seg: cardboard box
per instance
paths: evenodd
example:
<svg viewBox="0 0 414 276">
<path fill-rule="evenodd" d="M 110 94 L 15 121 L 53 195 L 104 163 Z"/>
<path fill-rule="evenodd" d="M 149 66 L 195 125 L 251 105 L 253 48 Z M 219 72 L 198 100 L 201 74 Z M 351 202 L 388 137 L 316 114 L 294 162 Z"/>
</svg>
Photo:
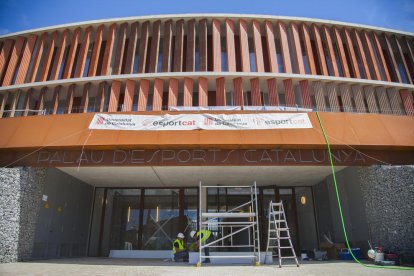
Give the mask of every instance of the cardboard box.
<svg viewBox="0 0 414 276">
<path fill-rule="evenodd" d="M 321 243 L 320 244 L 320 250 L 327 251 L 328 260 L 329 259 L 338 259 L 339 252 L 341 251 L 341 248 L 345 248 L 346 247 L 345 244 L 341 243 L 333 243 L 323 242 Z"/>
</svg>

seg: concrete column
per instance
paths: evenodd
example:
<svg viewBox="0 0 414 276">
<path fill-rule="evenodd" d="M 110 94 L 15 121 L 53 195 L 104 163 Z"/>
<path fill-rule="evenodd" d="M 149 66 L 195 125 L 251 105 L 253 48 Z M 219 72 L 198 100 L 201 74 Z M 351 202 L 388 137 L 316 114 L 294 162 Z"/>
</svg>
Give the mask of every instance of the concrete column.
<svg viewBox="0 0 414 276">
<path fill-rule="evenodd" d="M 73 70 L 73 66 L 77 66 L 74 63 L 76 53 L 79 41 L 79 35 L 81 30 L 80 28 L 76 28 L 73 32 L 70 47 L 70 49 L 66 58 L 66 62 L 65 69 L 62 76 L 62 79 L 66 79 L 71 78 L 71 74 Z M 36 67 L 37 69 L 38 64 L 34 63 L 32 67 L 33 68 L 29 82 L 33 82 L 35 77 L 34 72 Z M 39 44 L 43 49 L 44 41 L 43 35 L 40 39 Z M 39 54 L 39 50 L 38 50 L 36 58 L 37 59 Z"/>
<path fill-rule="evenodd" d="M 375 92 L 378 96 L 378 100 L 379 102 L 380 112 L 383 114 L 392 114 L 392 111 L 390 103 L 388 98 L 387 95 L 385 87 L 377 87 L 375 88 Z"/>
<path fill-rule="evenodd" d="M 256 64 L 257 72 L 264 72 L 264 68 L 263 51 L 261 36 L 260 25 L 259 21 L 255 20 L 252 21 L 253 39 L 254 51 L 256 59 Z"/>
<path fill-rule="evenodd" d="M 16 79 L 15 84 L 23 84 L 25 81 L 26 76 L 30 65 L 30 61 L 32 57 L 34 50 L 35 44 L 38 36 L 36 35 L 30 35 L 23 49 L 23 52 L 19 69 Z"/>
<path fill-rule="evenodd" d="M 91 83 L 89 82 L 90 83 L 86 83 L 83 88 L 83 92 L 82 96 L 81 105 L 79 112 L 80 113 L 86 113 L 88 112 L 89 98 L 89 94 Z"/>
<path fill-rule="evenodd" d="M 149 22 L 147 21 L 142 24 L 141 28 L 141 32 L 139 48 L 138 57 L 138 73 L 145 73 L 146 60 L 147 56 L 148 46 L 149 26 Z"/>
<path fill-rule="evenodd" d="M 143 79 L 141 80 L 140 81 L 138 103 L 138 111 L 146 111 L 148 102 L 148 96 L 149 84 L 149 80 Z"/>
<path fill-rule="evenodd" d="M 121 86 L 121 82 L 119 81 L 113 81 L 111 85 L 110 97 L 108 107 L 108 112 L 117 112 L 119 104 L 119 98 Z"/>
<path fill-rule="evenodd" d="M 168 103 L 168 107 L 176 107 L 178 102 L 178 79 L 172 78 L 169 81 L 169 90 Z"/>
<path fill-rule="evenodd" d="M 162 102 L 163 94 L 164 80 L 162 79 L 155 79 L 154 82 L 153 101 L 153 106 L 152 110 L 154 111 L 158 111 L 162 110 Z"/>
<path fill-rule="evenodd" d="M 59 98 L 62 86 L 60 85 L 56 87 L 55 87 L 52 100 L 52 105 L 51 110 L 52 108 L 52 114 L 57 114 L 58 109 L 59 105 Z"/>
<path fill-rule="evenodd" d="M 361 77 L 355 52 L 353 44 L 351 37 L 350 31 L 346 28 L 344 28 L 343 31 L 346 43 L 347 49 L 350 59 L 351 67 L 353 71 L 354 75 L 354 77 L 360 79 Z"/>
<path fill-rule="evenodd" d="M 9 60 L 5 74 L 2 84 L 2 86 L 7 86 L 11 85 L 12 80 L 15 73 L 16 68 L 18 65 L 19 58 L 22 52 L 23 47 L 25 43 L 25 38 L 23 37 L 18 37 L 11 52 Z"/>
<path fill-rule="evenodd" d="M 400 42 L 398 38 L 394 35 L 395 44 L 397 45 L 398 52 L 400 56 L 400 60 L 401 60 L 405 70 L 406 74 L 406 78 L 407 78 L 409 83 L 412 84 L 413 84 L 413 80 L 412 80 L 410 72 L 406 61 L 405 58 Z"/>
<path fill-rule="evenodd" d="M 56 80 L 58 79 L 61 66 L 62 66 L 63 58 L 66 48 L 66 43 L 68 39 L 69 30 L 67 29 L 63 31 L 55 57 L 55 61 L 53 67 L 50 78 L 50 80 Z"/>
<path fill-rule="evenodd" d="M 239 19 L 239 28 L 240 44 L 241 62 L 242 68 L 242 72 L 250 72 L 250 60 L 249 53 L 248 34 L 247 25 L 246 21 L 241 19 L 240 21 Z"/>
<path fill-rule="evenodd" d="M 353 112 L 353 107 L 352 103 L 351 90 L 350 86 L 346 84 L 342 84 L 338 87 L 340 88 L 340 93 L 344 109 L 345 112 Z"/>
<path fill-rule="evenodd" d="M 199 21 L 199 35 L 198 33 L 199 41 L 199 71 L 207 71 L 207 21 L 208 20 L 204 19 Z"/>
<path fill-rule="evenodd" d="M 198 106 L 203 107 L 208 106 L 208 81 L 206 78 L 200 77 L 198 81 L 199 85 L 198 84 L 199 101 Z"/>
<path fill-rule="evenodd" d="M 46 81 L 49 70 L 52 65 L 52 57 L 56 43 L 58 32 L 56 31 L 54 31 L 51 36 L 50 38 L 48 47 L 46 51 L 45 57 L 43 62 L 41 75 L 40 77 L 40 81 Z"/>
<path fill-rule="evenodd" d="M 289 44 L 288 46 L 287 32 L 286 27 L 284 23 L 279 21 L 277 24 L 278 30 L 279 31 L 280 47 L 282 52 L 282 56 L 284 71 L 286 73 L 292 73 L 292 66 L 290 57 Z"/>
<path fill-rule="evenodd" d="M 326 85 L 328 95 L 329 103 L 331 111 L 336 112 L 340 112 L 340 108 L 338 100 L 338 87 L 336 83 L 330 83 Z"/>
<path fill-rule="evenodd" d="M 169 20 L 164 23 L 163 41 L 162 50 L 162 66 L 161 71 L 164 72 L 168 72 L 170 71 L 171 61 L 171 55 L 170 55 L 172 43 L 172 22 L 173 21 Z"/>
<path fill-rule="evenodd" d="M 262 106 L 261 94 L 260 87 L 260 83 L 258 78 L 252 78 L 254 79 L 250 79 L 251 93 L 252 106 Z"/>
<path fill-rule="evenodd" d="M 356 44 L 356 45 L 360 59 L 361 64 L 362 62 L 362 67 L 364 71 L 366 80 L 367 79 L 372 79 L 367 61 L 367 58 L 365 54 L 364 47 L 361 40 L 359 33 L 357 30 L 354 30 L 353 32 Z"/>
<path fill-rule="evenodd" d="M 6 65 L 12 50 L 13 49 L 14 41 L 13 39 L 7 39 L 4 43 L 3 41 L 3 45 L 0 51 L 0 78 L 7 69 L 7 67 Z"/>
<path fill-rule="evenodd" d="M 388 90 L 387 88 L 387 93 L 390 100 L 391 106 L 393 113 L 394 114 L 399 115 L 403 115 L 404 113 L 404 112 L 400 104 L 401 100 L 401 99 L 400 95 L 396 89 L 397 88 L 389 88 Z"/>
<path fill-rule="evenodd" d="M 102 64 L 102 68 L 100 74 L 101 75 L 106 76 L 104 75 L 109 75 L 110 71 L 111 62 L 112 58 L 115 38 L 116 25 L 115 23 L 111 25 L 110 25 L 107 36 L 105 51 Z M 100 72 L 96 73 L 99 74 L 99 73 Z"/>
<path fill-rule="evenodd" d="M 364 97 L 362 87 L 358 85 L 353 85 L 352 87 L 352 91 L 354 100 L 356 107 L 356 111 L 360 113 L 365 113 L 367 112 L 366 107 L 364 101 Z"/>
<path fill-rule="evenodd" d="M 183 60 L 183 53 L 184 47 L 183 49 L 184 39 L 184 20 L 180 20 L 176 22 L 175 28 L 175 35 L 174 56 L 174 72 L 182 72 Z"/>
<path fill-rule="evenodd" d="M 343 44 L 342 38 L 340 33 L 337 27 L 333 27 L 334 34 L 337 47 L 340 61 L 344 77 L 350 78 L 350 74 L 348 64 L 346 57 L 345 50 Z"/>
<path fill-rule="evenodd" d="M 104 112 L 105 97 L 106 83 L 107 82 L 101 82 L 98 87 L 97 104 L 97 108 L 94 110 L 97 112 Z"/>
<path fill-rule="evenodd" d="M 187 22 L 187 39 L 186 60 L 186 71 L 189 72 L 194 72 L 195 70 L 195 57 L 196 41 L 196 37 L 195 20 L 193 19 Z"/>
<path fill-rule="evenodd" d="M 284 79 L 283 82 L 285 94 L 285 100 L 286 106 L 288 106 L 292 107 L 296 106 L 296 102 L 295 95 L 293 87 L 293 83 L 291 79 Z"/>
<path fill-rule="evenodd" d="M 126 58 L 124 74 L 132 74 L 134 65 L 135 54 L 137 42 L 138 33 L 138 29 L 139 23 L 137 22 L 133 22 L 135 23 L 132 23 L 130 28 L 130 32 L 127 49 L 127 54 Z"/>
<path fill-rule="evenodd" d="M 265 23 L 266 41 L 267 45 L 269 62 L 270 68 L 270 72 L 274 73 L 278 73 L 278 63 L 276 53 L 275 41 L 274 34 L 273 25 L 271 21 L 266 20 Z"/>
<path fill-rule="evenodd" d="M 308 80 L 303 80 L 299 81 L 300 90 L 303 107 L 308 108 L 312 108 L 311 98 L 310 97 L 309 84 Z"/>
<path fill-rule="evenodd" d="M 326 61 L 323 47 L 321 35 L 318 27 L 314 23 L 312 26 L 313 36 L 314 34 L 314 39 L 317 51 L 318 61 L 319 59 L 320 68 L 322 75 L 328 76 L 329 74 L 326 63 Z"/>
<path fill-rule="evenodd" d="M 217 78 L 216 81 L 216 106 L 225 106 L 226 104 L 226 99 L 225 82 L 225 78 Z"/>
<path fill-rule="evenodd" d="M 329 57 L 331 61 L 331 65 L 333 73 L 333 76 L 339 77 L 339 70 L 337 65 L 336 58 L 334 51 L 331 35 L 330 30 L 327 26 L 323 26 L 323 29 L 325 37 L 326 44 L 328 48 L 328 51 Z"/>
<path fill-rule="evenodd" d="M 366 86 L 368 87 L 364 87 L 364 91 L 368 106 L 369 113 L 379 113 L 379 111 L 375 97 L 375 91 L 374 87 Z"/>
<path fill-rule="evenodd" d="M 82 45 L 80 49 L 77 63 L 77 67 L 75 73 L 75 77 L 78 78 L 82 77 L 84 73 L 85 66 L 86 60 L 88 53 L 90 42 L 91 37 L 92 27 L 88 27 L 85 31 Z"/>
<path fill-rule="evenodd" d="M 316 103 L 318 112 L 319 111 L 326 111 L 326 104 L 324 92 L 324 85 L 322 82 L 318 81 L 317 81 L 313 83 L 313 88 L 315 95 Z"/>
<path fill-rule="evenodd" d="M 120 27 L 118 31 L 117 38 L 117 44 L 116 48 L 114 65 L 113 66 L 111 75 L 116 75 L 121 74 L 121 71 L 124 53 L 126 38 L 126 30 L 128 26 L 128 24 L 127 23 L 123 23 Z M 109 62 L 108 65 L 109 67 Z"/>
<path fill-rule="evenodd" d="M 379 59 L 379 64 L 380 64 L 385 76 L 385 81 L 391 81 L 391 79 L 387 64 L 385 60 L 385 59 L 381 45 L 377 34 L 373 31 L 372 34 L 374 41 L 374 46 Z"/>
<path fill-rule="evenodd" d="M 377 63 L 373 47 L 371 40 L 368 33 L 366 31 L 362 31 L 363 40 L 365 41 L 365 45 L 367 46 L 368 54 L 369 59 L 372 65 L 372 68 L 374 72 L 374 76 L 373 76 L 375 80 L 381 80 L 381 75 L 379 69 L 379 67 Z"/>
<path fill-rule="evenodd" d="M 397 62 L 394 53 L 392 45 L 390 40 L 386 34 L 383 34 L 386 44 L 388 53 L 391 60 L 391 69 L 395 75 L 396 79 L 397 82 L 401 83 L 402 81 L 401 76 L 399 72 Z"/>
<path fill-rule="evenodd" d="M 272 78 L 267 80 L 268 91 L 269 97 L 269 105 L 274 106 L 279 106 L 280 102 L 279 103 L 279 98 L 277 86 L 277 82 L 275 78 Z"/>
<path fill-rule="evenodd" d="M 298 73 L 301 74 L 306 74 L 303 60 L 303 56 L 301 48 L 300 41 L 298 26 L 296 23 L 292 22 L 291 24 L 292 36 L 293 47 L 295 55 L 296 67 L 298 70 L 297 74 Z"/>
<path fill-rule="evenodd" d="M 193 83 L 194 83 L 192 78 L 184 78 L 184 89 L 183 102 L 183 106 L 192 106 L 193 104 Z M 178 81 L 177 83 L 177 91 L 178 89 Z"/>
<path fill-rule="evenodd" d="M 237 106 L 244 106 L 243 89 L 243 79 L 239 77 L 240 78 L 237 78 L 233 79 L 233 85 L 234 89 L 233 91 L 234 101 L 234 105 Z"/>
<path fill-rule="evenodd" d="M 234 28 L 234 24 L 233 20 L 227 19 L 225 20 L 226 32 L 226 41 L 227 57 L 228 71 L 231 72 L 235 72 L 236 70 L 236 62 L 235 49 Z"/>
<path fill-rule="evenodd" d="M 132 80 L 128 80 L 126 81 L 125 90 L 124 103 L 124 107 L 123 111 L 132 111 L 134 97 L 135 87 L 135 82 Z"/>
<path fill-rule="evenodd" d="M 414 115 L 414 106 L 413 97 L 411 93 L 408 90 L 404 89 L 399 91 L 400 93 L 401 99 L 402 99 L 406 114 L 412 116 Z"/>
<path fill-rule="evenodd" d="M 216 72 L 220 72 L 221 70 L 221 40 L 220 21 L 213 18 L 212 23 L 212 42 L 213 52 L 212 50 L 213 56 L 213 71 Z"/>
<path fill-rule="evenodd" d="M 97 73 L 99 74 L 99 72 L 97 72 L 96 73 L 99 59 L 99 57 L 101 50 L 103 32 L 105 31 L 105 27 L 104 25 L 100 25 L 97 30 L 96 33 L 91 56 L 89 67 L 88 77 L 96 76 Z"/>
<path fill-rule="evenodd" d="M 309 32 L 309 30 L 308 26 L 304 23 L 301 24 L 302 28 L 303 38 L 306 54 L 307 55 L 309 68 L 312 75 L 316 75 L 317 73 L 315 63 L 315 61 L 312 48 Z"/>
</svg>

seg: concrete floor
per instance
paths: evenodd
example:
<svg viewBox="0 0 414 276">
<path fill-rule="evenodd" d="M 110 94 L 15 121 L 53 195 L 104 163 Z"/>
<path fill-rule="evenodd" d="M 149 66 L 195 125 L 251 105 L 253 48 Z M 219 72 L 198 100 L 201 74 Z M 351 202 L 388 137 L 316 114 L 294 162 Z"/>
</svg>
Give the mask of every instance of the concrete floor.
<svg viewBox="0 0 414 276">
<path fill-rule="evenodd" d="M 199 275 L 213 276 L 216 275 L 236 276 L 267 275 L 299 275 L 303 276 L 308 275 L 373 275 L 414 275 L 414 271 L 401 271 L 395 270 L 367 268 L 353 262 L 336 261 L 318 262 L 301 262 L 301 266 L 298 268 L 294 265 L 290 265 L 280 268 L 274 265 L 266 265 L 258 267 L 246 265 L 204 265 L 200 268 L 179 263 L 169 262 L 165 262 L 161 260 L 90 258 L 76 258 L 72 259 L 68 259 L 48 260 L 16 263 L 0 264 L 0 275 L 109 275 L 113 276 L 128 275 L 138 275 L 142 276 L 159 275 L 171 276 L 176 275 L 184 276 Z"/>
</svg>

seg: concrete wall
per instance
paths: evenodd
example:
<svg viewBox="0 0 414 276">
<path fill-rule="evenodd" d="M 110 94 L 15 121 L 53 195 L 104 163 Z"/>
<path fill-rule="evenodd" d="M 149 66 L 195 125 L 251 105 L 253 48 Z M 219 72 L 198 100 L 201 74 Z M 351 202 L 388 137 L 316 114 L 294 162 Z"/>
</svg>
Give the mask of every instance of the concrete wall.
<svg viewBox="0 0 414 276">
<path fill-rule="evenodd" d="M 410 258 L 414 255 L 414 166 L 372 166 L 368 167 L 350 167 L 336 173 L 336 177 L 347 234 L 352 247 L 360 247 L 363 256 L 369 248 L 367 241 L 371 242 L 373 246 L 381 245 L 387 250 L 395 251 Z M 334 242 L 341 243 L 345 242 L 333 182 L 333 177 L 329 176 L 314 187 L 316 210 L 320 238 L 323 242 L 322 234 L 328 234 Z"/>
<path fill-rule="evenodd" d="M 315 221 L 314 207 L 312 199 L 312 194 L 311 187 L 299 187 L 295 189 L 296 203 L 297 217 L 298 225 L 298 229 L 300 240 L 301 249 L 312 250 L 315 248 L 318 248 L 317 239 L 317 231 Z M 304 204 L 301 203 L 301 198 L 303 195 L 306 199 L 306 203 Z"/>
<path fill-rule="evenodd" d="M 46 169 L 22 168 L 0 168 L 0 262 L 14 262 L 20 260 L 30 259 L 32 253 L 36 223 L 39 212 L 38 206 L 41 200 L 45 179 Z"/>
<path fill-rule="evenodd" d="M 87 246 L 89 231 L 90 220 L 93 197 L 93 187 L 79 180 L 56 169 L 49 169 L 47 172 L 43 194 L 47 196 L 47 201 L 42 201 L 38 207 L 39 213 L 34 241 L 33 258 L 38 259 L 49 258 L 72 257 L 79 257 L 87 255 Z"/>
<path fill-rule="evenodd" d="M 37 258 L 47 258 L 85 256 L 86 252 L 89 230 L 89 226 L 92 201 L 93 187 L 66 174 L 56 169 L 22 168 L 0 168 L 0 262 L 12 262 Z"/>
</svg>

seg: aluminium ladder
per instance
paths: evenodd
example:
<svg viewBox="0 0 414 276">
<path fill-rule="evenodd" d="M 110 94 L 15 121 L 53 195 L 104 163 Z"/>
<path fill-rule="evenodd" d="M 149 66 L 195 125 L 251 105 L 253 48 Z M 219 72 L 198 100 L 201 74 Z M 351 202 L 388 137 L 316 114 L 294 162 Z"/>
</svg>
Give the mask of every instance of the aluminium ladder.
<svg viewBox="0 0 414 276">
<path fill-rule="evenodd" d="M 261 262 L 259 229 L 258 214 L 258 203 L 256 182 L 251 186 L 203 186 L 200 180 L 199 187 L 199 230 L 207 230 L 212 226 L 219 228 L 223 234 L 222 236 L 212 241 L 201 241 L 201 235 L 199 235 L 199 261 L 196 266 L 200 267 L 203 259 L 226 258 L 232 259 L 245 258 L 252 259 L 255 265 L 259 266 Z M 247 189 L 250 195 L 250 200 L 234 208 L 225 212 L 210 212 L 206 210 L 202 213 L 203 199 L 207 198 L 204 193 L 204 189 L 208 195 L 208 188 L 228 188 Z M 222 255 L 206 256 L 202 255 L 202 251 L 206 248 L 248 248 L 253 251 L 247 255 L 242 255 L 235 253 L 235 255 Z M 247 230 L 248 236 L 247 244 L 242 245 L 233 243 L 233 237 L 236 235 Z M 249 207 L 249 211 L 244 213 L 243 207 Z M 230 244 L 224 244 L 225 241 L 230 241 Z M 230 231 L 225 234 L 224 235 L 225 229 Z"/>
<path fill-rule="evenodd" d="M 296 254 L 293 247 L 288 226 L 284 209 L 282 200 L 278 203 L 274 203 L 271 201 L 269 205 L 269 216 L 268 233 L 267 252 L 272 252 L 272 257 L 277 256 L 279 260 L 279 267 L 283 266 L 282 265 L 282 259 L 294 259 L 296 263 L 297 267 L 299 267 L 299 265 Z M 290 250 L 292 255 L 284 256 L 283 257 L 281 253 L 283 249 L 286 250 Z M 288 245 L 281 245 L 281 240 L 288 241 Z M 277 255 L 273 253 L 277 247 Z"/>
</svg>

